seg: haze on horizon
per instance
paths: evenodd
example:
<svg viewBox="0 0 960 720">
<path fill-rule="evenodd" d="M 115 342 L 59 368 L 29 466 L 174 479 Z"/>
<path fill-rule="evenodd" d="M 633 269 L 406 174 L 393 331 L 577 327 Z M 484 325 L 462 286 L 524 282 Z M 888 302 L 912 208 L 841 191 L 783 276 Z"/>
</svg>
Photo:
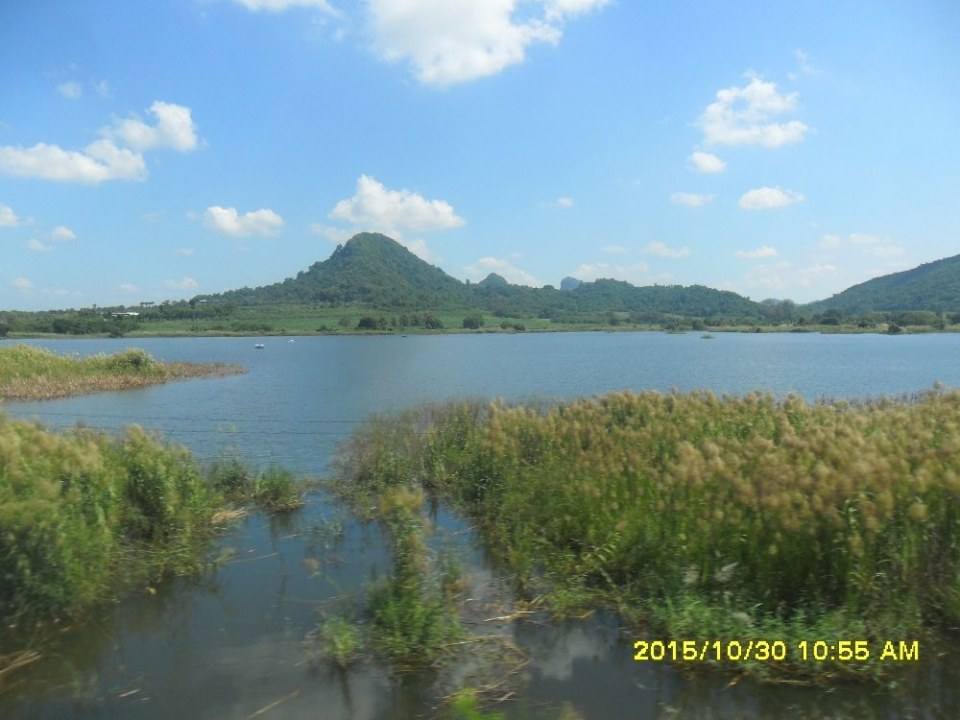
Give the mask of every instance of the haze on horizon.
<svg viewBox="0 0 960 720">
<path fill-rule="evenodd" d="M 709 1 L 690 8 L 643 6 L 623 0 L 368 0 L 187 0 L 125 5 L 101 0 L 69 5 L 41 0 L 0 8 L 0 309 L 39 309 L 171 299 L 277 282 L 320 260 L 357 231 L 382 231 L 457 278 L 477 281 L 494 271 L 513 283 L 558 285 L 562 277 L 623 279 L 636 284 L 701 284 L 750 296 L 818 300 L 864 280 L 960 252 L 960 151 L 954 137 L 960 122 L 960 4 L 930 0 L 883 8 L 858 2 L 813 2 L 795 6 Z"/>
</svg>

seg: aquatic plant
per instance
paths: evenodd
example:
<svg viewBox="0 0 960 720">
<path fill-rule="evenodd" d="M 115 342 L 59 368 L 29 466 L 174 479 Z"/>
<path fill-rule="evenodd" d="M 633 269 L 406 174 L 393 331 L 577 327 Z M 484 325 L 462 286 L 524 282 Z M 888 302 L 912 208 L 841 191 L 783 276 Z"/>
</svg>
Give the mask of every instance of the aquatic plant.
<svg viewBox="0 0 960 720">
<path fill-rule="evenodd" d="M 390 577 L 370 590 L 369 605 L 372 618 L 374 645 L 400 668 L 428 664 L 443 652 L 444 646 L 460 637 L 462 632 L 458 619 L 445 592 L 433 582 L 428 571 L 428 558 L 422 509 L 424 497 L 422 489 L 403 486 L 397 486 L 385 492 L 380 501 L 379 512 L 388 529 L 392 555 L 392 571 Z"/>
<path fill-rule="evenodd" d="M 227 504 L 235 499 L 223 490 L 227 475 L 222 468 L 210 478 L 186 449 L 161 441 L 134 425 L 117 437 L 82 428 L 60 433 L 51 432 L 34 423 L 11 420 L 0 414 L 0 619 L 8 624 L 26 620 L 41 620 L 74 614 L 137 580 L 147 581 L 164 573 L 195 571 L 201 563 L 203 542 L 230 517 L 236 517 Z M 256 475 L 238 463 L 230 467 L 231 477 L 255 477 L 254 501 L 270 509 L 288 509 L 301 500 L 292 476 L 277 469 Z"/>
<path fill-rule="evenodd" d="M 346 669 L 349 665 L 353 663 L 362 648 L 362 636 L 356 625 L 345 618 L 340 616 L 335 616 L 325 621 L 319 629 L 318 638 L 322 646 L 324 655 L 342 669 Z"/>
<path fill-rule="evenodd" d="M 208 472 L 212 486 L 228 500 L 237 503 L 252 503 L 270 512 L 282 512 L 294 510 L 303 505 L 302 487 L 292 473 L 281 468 L 273 467 L 257 472 L 236 457 L 227 457 L 213 464 Z"/>
<path fill-rule="evenodd" d="M 375 420 L 342 447 L 336 466 L 338 488 L 366 499 L 394 487 L 421 487 L 451 499 L 477 523 L 488 543 L 522 580 L 546 584 L 568 608 L 580 604 L 584 592 L 615 603 L 627 613 L 694 631 L 681 599 L 693 597 L 714 613 L 744 612 L 759 627 L 774 620 L 797 633 L 829 617 L 876 639 L 960 620 L 960 393 L 937 390 L 911 398 L 860 403 L 831 402 L 809 403 L 794 395 L 781 400 L 762 394 L 720 398 L 710 393 L 619 393 L 542 408 L 457 403 Z"/>
<path fill-rule="evenodd" d="M 241 368 L 220 363 L 167 363 L 158 361 L 141 349 L 131 349 L 112 355 L 97 355 L 84 358 L 59 355 L 48 350 L 21 344 L 16 346 L 0 348 L 0 399 L 15 400 L 35 400 L 56 398 L 86 393 L 136 388 L 185 378 L 234 374 L 243 372 Z"/>
</svg>

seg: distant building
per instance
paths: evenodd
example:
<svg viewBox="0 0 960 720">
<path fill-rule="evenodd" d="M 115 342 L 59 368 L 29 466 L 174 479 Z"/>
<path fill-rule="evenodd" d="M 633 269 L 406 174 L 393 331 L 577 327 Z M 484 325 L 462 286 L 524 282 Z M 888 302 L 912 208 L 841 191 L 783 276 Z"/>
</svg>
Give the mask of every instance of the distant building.
<svg viewBox="0 0 960 720">
<path fill-rule="evenodd" d="M 132 311 L 126 312 L 112 312 L 111 316 L 115 318 L 128 317 L 138 317 L 140 313 Z"/>
</svg>

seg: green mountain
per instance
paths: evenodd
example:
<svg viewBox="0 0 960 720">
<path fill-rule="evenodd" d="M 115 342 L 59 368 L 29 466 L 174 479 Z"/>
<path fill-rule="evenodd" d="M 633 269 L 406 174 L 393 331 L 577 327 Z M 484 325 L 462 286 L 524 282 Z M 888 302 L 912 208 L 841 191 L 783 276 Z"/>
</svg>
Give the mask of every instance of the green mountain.
<svg viewBox="0 0 960 720">
<path fill-rule="evenodd" d="M 810 304 L 804 307 L 816 312 L 836 310 L 852 314 L 879 311 L 903 311 L 926 310 L 938 312 L 960 311 L 960 255 L 924 264 L 912 269 L 872 279 L 854 286 L 827 299 Z"/>
<path fill-rule="evenodd" d="M 286 303 L 293 304 L 358 304 L 379 307 L 440 307 L 469 304 L 470 292 L 464 284 L 422 260 L 394 240 L 378 233 L 361 233 L 353 237 L 344 245 L 339 245 L 328 259 L 314 264 L 294 277 L 274 284 L 253 289 L 245 288 L 205 297 L 210 302 L 228 302 L 240 305 L 252 305 Z"/>
<path fill-rule="evenodd" d="M 337 248 L 331 257 L 284 281 L 255 289 L 247 288 L 196 298 L 206 300 L 212 306 L 227 303 L 244 306 L 271 304 L 314 304 L 335 305 L 352 304 L 385 310 L 398 309 L 430 310 L 447 309 L 475 309 L 505 316 L 532 316 L 561 319 L 614 312 L 670 314 L 698 317 L 759 317 L 759 305 L 733 292 L 720 291 L 701 286 L 659 286 L 637 287 L 623 281 L 603 280 L 581 283 L 571 290 L 558 290 L 550 286 L 541 288 L 513 285 L 494 272 L 477 284 L 463 283 L 419 258 L 395 241 L 381 234 L 363 232 Z"/>
</svg>

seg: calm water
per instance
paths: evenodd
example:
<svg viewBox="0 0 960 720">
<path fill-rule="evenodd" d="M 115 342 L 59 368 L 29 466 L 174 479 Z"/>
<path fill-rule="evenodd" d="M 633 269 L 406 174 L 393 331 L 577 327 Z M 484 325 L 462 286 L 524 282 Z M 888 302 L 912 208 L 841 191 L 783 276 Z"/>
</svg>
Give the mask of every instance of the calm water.
<svg viewBox="0 0 960 720">
<path fill-rule="evenodd" d="M 61 427 L 80 422 L 110 430 L 134 422 L 159 430 L 209 460 L 228 450 L 260 464 L 279 463 L 306 474 L 323 474 L 335 445 L 369 414 L 454 398 L 564 398 L 620 389 L 710 389 L 718 393 L 797 392 L 811 399 L 826 397 L 858 398 L 923 391 L 937 382 L 960 387 L 960 335 L 860 336 L 719 334 L 706 341 L 699 334 L 593 333 L 382 337 L 262 338 L 265 350 L 254 350 L 254 338 L 35 341 L 35 345 L 82 355 L 141 346 L 162 360 L 228 361 L 246 366 L 248 374 L 42 403 L 5 403 L 7 413 Z M 170 581 L 151 592 L 143 591 L 62 634 L 40 662 L 0 687 L 0 718 L 399 718 L 432 716 L 432 696 L 423 677 L 391 680 L 385 669 L 369 662 L 343 676 L 308 664 L 303 642 L 323 611 L 345 607 L 388 565 L 377 529 L 353 522 L 321 495 L 313 495 L 305 510 L 288 519 L 248 518 L 221 539 L 214 551 L 227 561 L 203 578 Z M 521 623 L 507 630 L 531 658 L 519 700 L 502 707 L 512 717 L 556 717 L 559 706 L 568 701 L 586 718 L 837 718 L 958 717 L 960 677 L 955 662 L 925 662 L 895 690 L 853 687 L 831 690 L 758 686 L 710 674 L 687 678 L 668 666 L 638 666 L 612 618 L 595 618 L 589 622 L 550 627 Z M 497 576 L 459 520 L 440 511 L 434 543 L 457 548 L 476 580 L 493 587 Z M 343 524 L 342 537 L 328 532 L 334 520 Z"/>
</svg>

